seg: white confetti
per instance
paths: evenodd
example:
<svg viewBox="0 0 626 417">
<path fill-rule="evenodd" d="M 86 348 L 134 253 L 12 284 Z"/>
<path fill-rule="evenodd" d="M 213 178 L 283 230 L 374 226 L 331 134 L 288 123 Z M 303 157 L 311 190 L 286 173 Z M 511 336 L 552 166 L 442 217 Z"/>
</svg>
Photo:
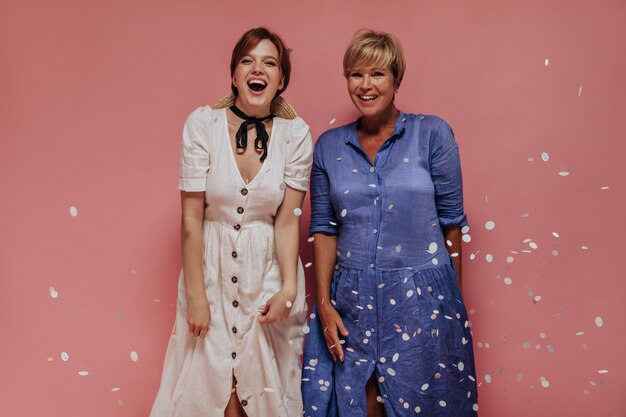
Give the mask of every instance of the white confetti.
<svg viewBox="0 0 626 417">
<path fill-rule="evenodd" d="M 396 375 L 396 371 L 392 368 L 387 368 L 387 372 L 390 376 L 394 376 Z"/>
<path fill-rule="evenodd" d="M 510 264 L 514 262 L 514 257 L 510 256 L 509 255 L 506 259 L 506 261 L 509 265 Z"/>
<path fill-rule="evenodd" d="M 458 365 L 458 367 L 459 371 L 463 371 L 464 369 L 464 364 L 463 362 L 459 362 Z"/>
<path fill-rule="evenodd" d="M 113 387 L 112 389 L 111 387 L 111 392 L 119 392 L 120 390 L 120 388 L 118 387 Z"/>
<path fill-rule="evenodd" d="M 310 243 L 314 241 L 314 236 L 310 236 L 312 237 L 309 237 L 307 241 Z"/>
<path fill-rule="evenodd" d="M 486 374 L 484 380 L 485 378 L 485 382 L 490 383 L 491 383 L 492 379 L 491 376 L 492 375 Z"/>
<path fill-rule="evenodd" d="M 545 162 L 549 161 L 549 156 L 547 152 L 542 152 L 541 157 L 541 159 Z"/>
<path fill-rule="evenodd" d="M 336 122 L 336 118 L 332 118 L 334 119 L 330 120 L 329 124 L 331 125 L 335 123 Z"/>
<path fill-rule="evenodd" d="M 438 244 L 435 242 L 431 242 L 427 251 L 428 253 L 433 254 L 437 252 L 438 248 Z"/>
<path fill-rule="evenodd" d="M 471 236 L 468 234 L 464 234 L 462 237 L 463 242 L 468 243 L 471 241 Z"/>
<path fill-rule="evenodd" d="M 559 176 L 566 177 L 564 176 L 568 176 L 571 174 L 567 171 L 561 171 L 557 174 L 559 174 Z"/>
<path fill-rule="evenodd" d="M 438 265 L 438 260 L 437 258 L 433 258 L 431 261 L 433 265 Z"/>
<path fill-rule="evenodd" d="M 479 408 L 478 404 L 474 403 L 472 407 L 473 411 L 477 411 L 476 412 L 480 409 Z"/>
<path fill-rule="evenodd" d="M 607 186 L 603 186 L 602 185 L 601 190 L 607 190 L 611 187 Z"/>
<path fill-rule="evenodd" d="M 139 359 L 138 353 L 135 351 L 131 351 L 130 354 L 130 358 L 132 362 L 137 362 Z"/>
<path fill-rule="evenodd" d="M 401 252 L 402 248 L 401 245 L 397 245 L 395 248 L 396 253 L 397 252 Z"/>
<path fill-rule="evenodd" d="M 293 304 L 290 300 L 287 300 L 285 304 L 287 308 L 292 308 Z"/>
<path fill-rule="evenodd" d="M 308 262 L 305 264 L 305 268 L 308 268 L 312 266 L 312 262 Z"/>
<path fill-rule="evenodd" d="M 69 209 L 69 212 L 70 216 L 75 217 L 78 215 L 78 211 L 76 207 L 75 206 L 71 206 Z"/>
<path fill-rule="evenodd" d="M 610 371 L 606 370 L 598 370 L 598 373 L 601 374 L 606 374 Z"/>
<path fill-rule="evenodd" d="M 89 372 L 87 371 L 80 371 L 77 373 L 81 376 L 85 376 L 89 375 Z"/>
<path fill-rule="evenodd" d="M 602 317 L 598 316 L 596 317 L 595 318 L 595 325 L 598 327 L 602 327 L 603 325 L 603 321 Z"/>
<path fill-rule="evenodd" d="M 404 163 L 408 163 L 409 162 L 409 158 L 404 158 L 403 161 Z"/>
<path fill-rule="evenodd" d="M 467 234 L 469 232 L 470 228 L 468 225 L 466 225 L 462 227 L 461 231 L 463 234 Z"/>
<path fill-rule="evenodd" d="M 582 92 L 583 88 L 582 84 L 581 86 L 580 84 L 578 91 L 578 97 L 581 97 Z"/>
<path fill-rule="evenodd" d="M 439 403 L 440 406 L 442 407 L 446 407 L 447 404 L 446 403 L 444 400 L 440 400 Z"/>
<path fill-rule="evenodd" d="M 417 413 L 420 413 L 421 411 L 421 407 L 417 406 L 416 406 L 414 410 L 416 414 Z"/>
<path fill-rule="evenodd" d="M 545 58 L 544 65 L 547 66 L 549 65 L 549 59 L 547 58 Z"/>
<path fill-rule="evenodd" d="M 552 234 L 555 238 L 559 238 L 560 237 L 559 233 L 555 232 L 552 232 Z"/>
<path fill-rule="evenodd" d="M 512 280 L 510 277 L 505 277 L 504 279 L 504 283 L 507 285 L 511 285 L 513 281 Z"/>
<path fill-rule="evenodd" d="M 61 357 L 62 361 L 67 362 L 69 359 L 69 354 L 65 351 L 61 353 Z"/>
<path fill-rule="evenodd" d="M 491 231 L 489 230 L 493 230 L 495 227 L 495 222 L 490 220 L 485 223 L 485 229 Z"/>
<path fill-rule="evenodd" d="M 295 208 L 293 211 L 294 215 L 298 217 L 301 216 L 302 212 L 301 208 Z"/>
<path fill-rule="evenodd" d="M 486 254 L 485 257 L 486 261 L 489 263 L 493 262 L 493 256 L 490 254 Z"/>
<path fill-rule="evenodd" d="M 551 385 L 550 384 L 548 380 L 545 377 L 541 376 L 540 378 L 541 384 L 542 387 L 547 388 Z"/>
<path fill-rule="evenodd" d="M 51 286 L 50 285 L 49 290 L 51 298 L 57 298 L 59 295 L 58 291 L 53 287 Z"/>
<path fill-rule="evenodd" d="M 347 214 L 347 210 L 345 209 L 343 209 L 340 214 L 342 216 L 340 217 L 345 217 Z"/>
<path fill-rule="evenodd" d="M 538 249 L 538 245 L 534 242 L 533 243 L 532 241 L 528 243 L 528 246 L 532 249 Z"/>
<path fill-rule="evenodd" d="M 408 341 L 410 338 L 410 337 L 407 333 L 403 333 L 402 338 L 404 341 Z"/>
</svg>

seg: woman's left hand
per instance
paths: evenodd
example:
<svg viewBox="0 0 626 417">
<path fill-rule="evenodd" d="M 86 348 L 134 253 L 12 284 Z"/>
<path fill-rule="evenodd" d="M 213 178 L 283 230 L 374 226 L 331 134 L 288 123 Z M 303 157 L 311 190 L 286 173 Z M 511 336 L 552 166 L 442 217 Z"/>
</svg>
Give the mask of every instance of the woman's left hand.
<svg viewBox="0 0 626 417">
<path fill-rule="evenodd" d="M 286 319 L 289 315 L 296 295 L 296 291 L 290 291 L 283 288 L 268 300 L 263 308 L 259 310 L 259 322 L 262 324 L 266 324 L 278 322 Z"/>
</svg>

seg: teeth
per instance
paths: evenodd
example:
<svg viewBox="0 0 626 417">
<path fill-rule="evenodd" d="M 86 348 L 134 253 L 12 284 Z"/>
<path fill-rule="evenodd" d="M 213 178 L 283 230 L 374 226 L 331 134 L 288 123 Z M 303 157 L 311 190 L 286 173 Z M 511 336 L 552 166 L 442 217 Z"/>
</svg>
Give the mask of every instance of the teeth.
<svg viewBox="0 0 626 417">
<path fill-rule="evenodd" d="M 261 80 L 254 79 L 249 81 L 249 84 L 257 84 L 265 86 L 266 84 L 265 82 Z"/>
<path fill-rule="evenodd" d="M 359 96 L 360 99 L 365 100 L 372 100 L 376 98 L 378 96 Z"/>
</svg>

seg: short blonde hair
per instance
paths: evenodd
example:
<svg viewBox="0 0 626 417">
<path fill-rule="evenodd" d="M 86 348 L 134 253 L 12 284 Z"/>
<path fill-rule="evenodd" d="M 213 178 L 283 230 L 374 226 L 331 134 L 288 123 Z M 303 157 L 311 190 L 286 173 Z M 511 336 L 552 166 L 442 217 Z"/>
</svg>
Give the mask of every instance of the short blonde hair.
<svg viewBox="0 0 626 417">
<path fill-rule="evenodd" d="M 384 32 L 379 32 L 369 29 L 362 29 L 356 32 L 352 40 L 346 49 L 343 60 L 344 76 L 348 76 L 350 71 L 360 65 L 371 65 L 383 68 L 390 68 L 395 80 L 396 86 L 399 86 L 403 78 L 406 66 L 404 55 L 400 42 L 391 34 Z"/>
</svg>

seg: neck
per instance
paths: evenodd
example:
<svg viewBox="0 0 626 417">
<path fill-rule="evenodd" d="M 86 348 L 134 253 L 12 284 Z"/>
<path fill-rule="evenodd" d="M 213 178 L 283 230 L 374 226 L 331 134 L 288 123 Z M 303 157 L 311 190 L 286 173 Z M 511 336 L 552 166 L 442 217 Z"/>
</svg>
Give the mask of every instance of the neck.
<svg viewBox="0 0 626 417">
<path fill-rule="evenodd" d="M 390 107 L 380 114 L 370 117 L 362 116 L 359 125 L 359 130 L 369 134 L 375 134 L 381 131 L 389 128 L 394 129 L 395 127 L 395 122 L 398 116 L 399 112 L 395 106 L 392 103 Z"/>
<path fill-rule="evenodd" d="M 262 118 L 268 116 L 270 113 L 270 105 L 264 106 L 253 106 L 249 104 L 244 103 L 240 96 L 236 99 L 235 105 L 238 108 L 249 117 Z"/>
</svg>

